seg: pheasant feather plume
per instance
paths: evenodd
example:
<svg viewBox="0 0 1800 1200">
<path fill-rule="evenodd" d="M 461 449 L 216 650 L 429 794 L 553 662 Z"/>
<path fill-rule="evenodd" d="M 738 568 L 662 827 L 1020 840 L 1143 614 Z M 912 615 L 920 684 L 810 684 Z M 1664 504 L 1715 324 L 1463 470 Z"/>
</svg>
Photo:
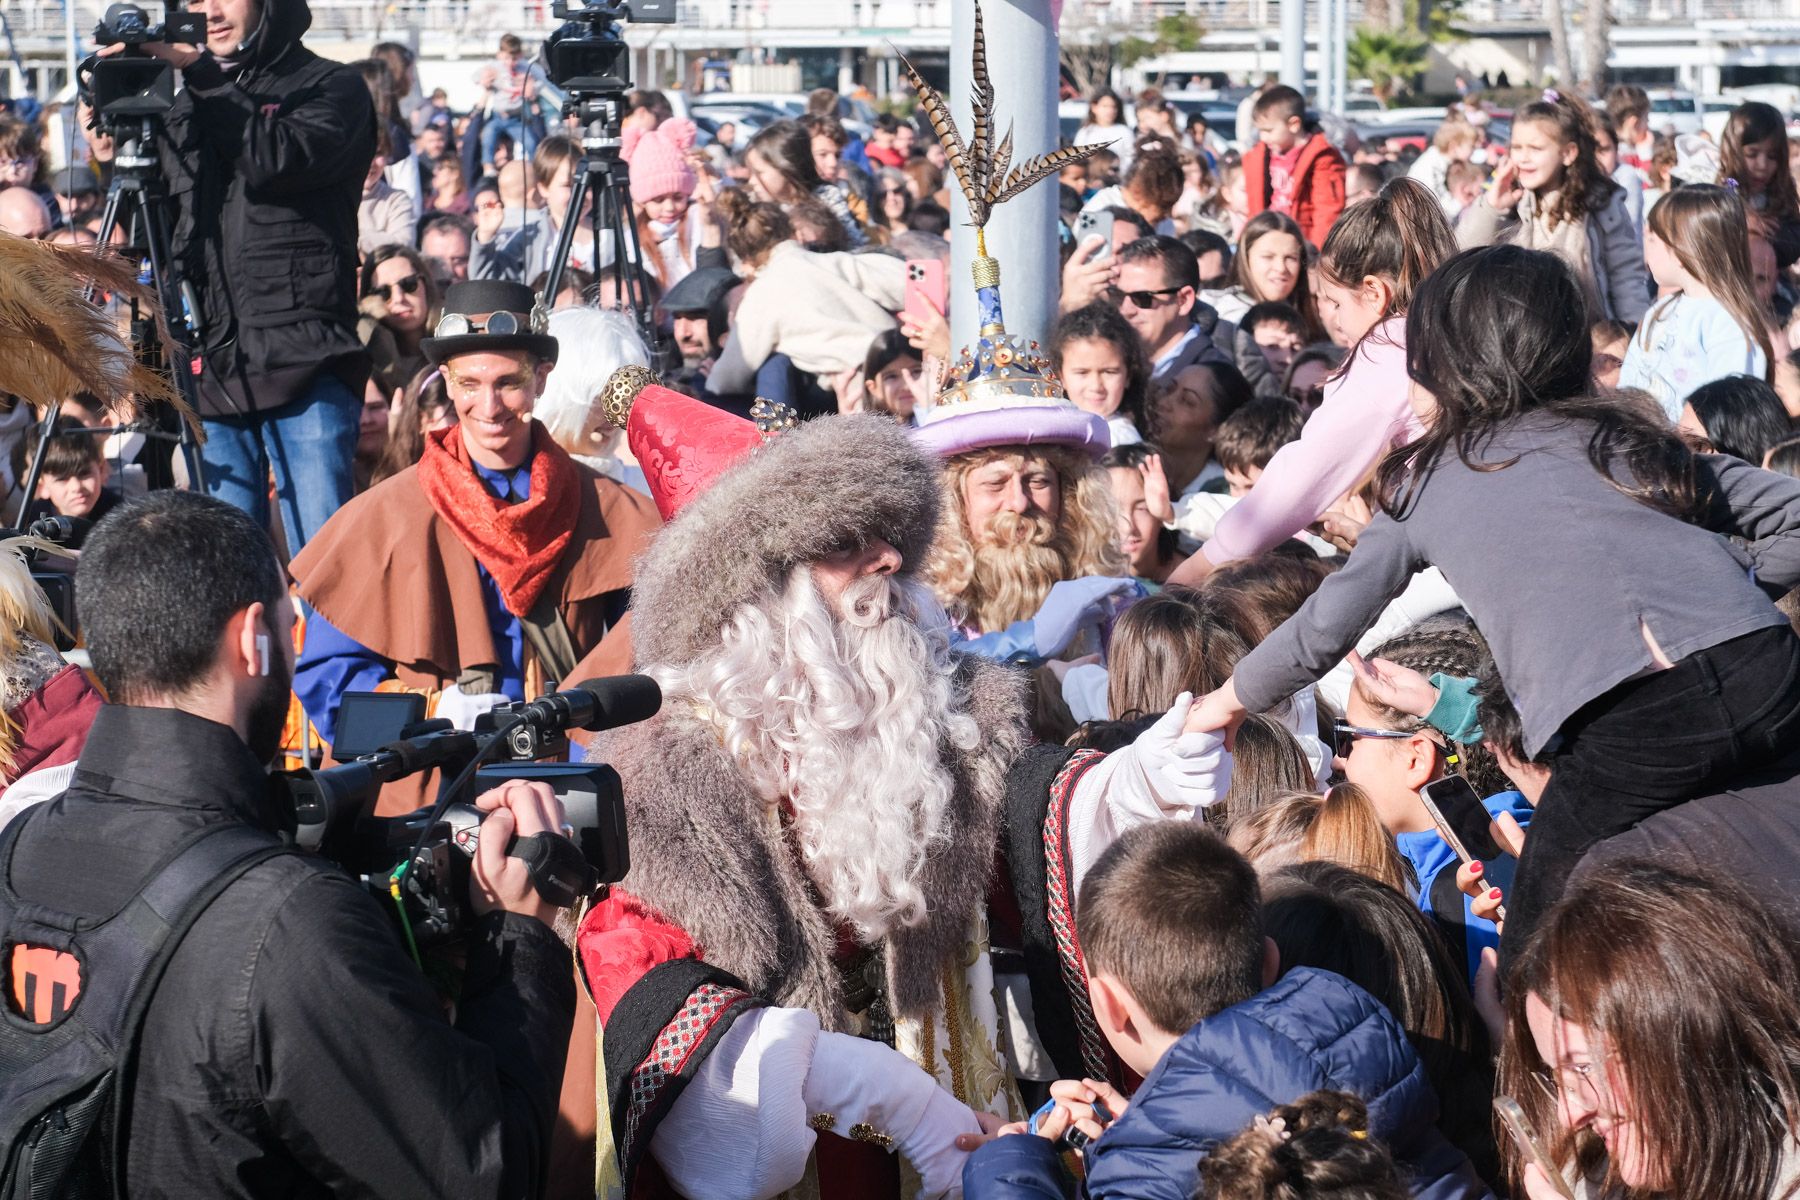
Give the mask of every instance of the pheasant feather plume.
<svg viewBox="0 0 1800 1200">
<path fill-rule="evenodd" d="M 988 68 L 980 3 L 975 4 L 973 63 L 970 99 L 971 117 L 970 136 L 966 144 L 941 93 L 924 81 L 910 62 L 901 56 L 902 63 L 969 207 L 971 226 L 984 228 L 994 208 L 1071 164 L 1085 161 L 1104 147 L 1096 145 L 1060 149 L 1024 160 L 1012 167 L 1013 133 L 1010 125 L 996 150 L 994 143 L 995 128 L 994 94 Z"/>
</svg>

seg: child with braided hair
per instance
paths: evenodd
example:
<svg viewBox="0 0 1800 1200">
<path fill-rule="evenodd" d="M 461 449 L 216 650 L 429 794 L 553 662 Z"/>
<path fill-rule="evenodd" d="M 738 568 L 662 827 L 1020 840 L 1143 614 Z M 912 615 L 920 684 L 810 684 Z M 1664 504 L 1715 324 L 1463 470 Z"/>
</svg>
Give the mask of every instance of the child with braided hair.
<svg viewBox="0 0 1800 1200">
<path fill-rule="evenodd" d="M 1320 1089 L 1272 1110 L 1215 1152 L 1201 1164 L 1201 1184 L 1194 1200 L 1405 1200 L 1409 1195 L 1391 1153 L 1382 1143 L 1368 1136 L 1368 1107 L 1352 1093 Z"/>
</svg>

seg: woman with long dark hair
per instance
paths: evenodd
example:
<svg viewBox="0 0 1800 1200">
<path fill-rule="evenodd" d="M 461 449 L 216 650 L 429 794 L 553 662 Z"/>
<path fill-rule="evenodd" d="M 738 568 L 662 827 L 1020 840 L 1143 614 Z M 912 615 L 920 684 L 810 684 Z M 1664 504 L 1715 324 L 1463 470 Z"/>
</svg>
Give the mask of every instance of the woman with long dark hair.
<svg viewBox="0 0 1800 1200">
<path fill-rule="evenodd" d="M 810 196 L 824 204 L 843 227 L 851 248 L 867 244 L 867 233 L 849 210 L 844 194 L 819 178 L 812 151 L 811 134 L 797 121 L 781 120 L 764 127 L 749 141 L 744 160 L 750 172 L 749 188 L 756 198 L 790 207 Z"/>
<path fill-rule="evenodd" d="M 1527 753 L 1550 752 L 1552 777 L 1538 808 L 1511 898 L 1507 937 L 1526 936 L 1584 852 L 1596 842 L 1800 749 L 1800 641 L 1769 597 L 1800 583 L 1800 484 L 1725 456 L 1696 456 L 1673 430 L 1636 400 L 1591 396 L 1587 298 L 1573 272 L 1555 254 L 1498 246 L 1457 255 L 1424 282 L 1407 314 L 1408 369 L 1423 433 L 1385 457 L 1375 475 L 1379 511 L 1346 564 L 1301 609 L 1244 659 L 1231 682 L 1200 702 L 1191 728 L 1219 728 L 1277 703 L 1332 668 L 1417 570 L 1440 565 L 1484 636 L 1522 720 Z"/>
<path fill-rule="evenodd" d="M 1725 879 L 1640 861 L 1603 865 L 1570 887 L 1521 954 L 1509 977 L 1500 1088 L 1519 1102 L 1577 1197 L 1775 1200 L 1800 1190 L 1800 977 L 1793 954 L 1792 931 L 1780 925 L 1755 895 Z M 1536 1166 L 1515 1160 L 1513 1196 L 1550 1200 L 1560 1194 Z"/>
</svg>

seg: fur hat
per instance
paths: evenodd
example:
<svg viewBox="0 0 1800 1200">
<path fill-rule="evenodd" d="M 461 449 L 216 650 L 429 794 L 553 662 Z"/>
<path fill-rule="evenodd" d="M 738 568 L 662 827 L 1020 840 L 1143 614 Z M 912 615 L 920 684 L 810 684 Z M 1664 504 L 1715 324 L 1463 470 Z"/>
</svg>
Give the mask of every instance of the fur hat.
<svg viewBox="0 0 1800 1200">
<path fill-rule="evenodd" d="M 846 546 L 881 536 L 901 553 L 906 574 L 920 567 L 934 539 L 939 509 L 940 467 L 914 443 L 906 429 L 888 417 L 863 414 L 821 417 L 776 436 L 727 469 L 660 531 L 639 565 L 633 587 L 633 640 L 639 665 L 681 665 L 716 647 L 724 624 L 742 603 L 781 583 L 792 568 Z"/>
</svg>

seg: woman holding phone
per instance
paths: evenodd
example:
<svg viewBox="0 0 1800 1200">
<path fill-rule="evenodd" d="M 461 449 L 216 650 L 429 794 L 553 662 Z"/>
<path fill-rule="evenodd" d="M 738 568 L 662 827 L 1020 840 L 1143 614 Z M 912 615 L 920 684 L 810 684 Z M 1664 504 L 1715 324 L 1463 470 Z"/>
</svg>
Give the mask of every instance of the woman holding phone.
<svg viewBox="0 0 1800 1200">
<path fill-rule="evenodd" d="M 1561 1195 L 1628 1200 L 1675 1196 L 1690 1200 L 1759 1200 L 1800 1192 L 1800 977 L 1792 950 L 1792 932 L 1782 927 L 1753 895 L 1729 881 L 1642 862 L 1623 862 L 1598 868 L 1575 882 L 1547 914 L 1509 977 L 1500 1088 L 1517 1100 L 1563 1177 L 1563 1190 L 1523 1153 L 1514 1154 L 1514 1195 L 1549 1200 Z"/>
</svg>

